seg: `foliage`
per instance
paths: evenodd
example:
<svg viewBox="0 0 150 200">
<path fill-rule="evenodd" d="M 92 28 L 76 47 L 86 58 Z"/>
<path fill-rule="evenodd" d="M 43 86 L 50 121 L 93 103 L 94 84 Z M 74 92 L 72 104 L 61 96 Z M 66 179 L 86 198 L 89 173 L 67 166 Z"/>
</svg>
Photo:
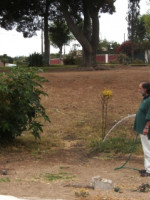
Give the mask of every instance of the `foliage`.
<svg viewBox="0 0 150 200">
<path fill-rule="evenodd" d="M 140 0 L 129 0 L 128 3 L 128 15 L 127 19 L 128 23 L 128 36 L 131 41 L 135 41 L 136 36 L 136 32 L 138 24 L 138 18 L 140 14 L 140 8 L 139 4 Z"/>
<path fill-rule="evenodd" d="M 112 14 L 115 10 L 114 4 L 115 0 L 100 0 L 102 1 L 96 0 L 92 1 L 90 0 L 84 1 L 86 0 L 52 0 L 27 0 L 29 1 L 24 0 L 20 1 L 16 0 L 6 0 L 0 2 L 0 26 L 6 30 L 10 30 L 14 28 L 18 31 L 23 33 L 24 37 L 31 37 L 36 34 L 36 31 L 42 28 L 44 31 L 44 41 L 45 45 L 44 64 L 49 66 L 49 39 L 48 35 L 49 29 L 49 22 L 59 18 L 59 19 L 63 18 L 67 23 L 69 29 L 82 46 L 84 50 L 84 66 L 91 65 L 96 65 L 96 52 L 99 40 L 99 12 L 104 13 L 108 12 L 108 13 Z M 83 22 L 84 26 L 80 29 L 79 24 Z"/>
<path fill-rule="evenodd" d="M 47 95 L 43 90 L 42 92 L 42 87 L 41 83 L 45 82 L 45 79 L 37 75 L 35 71 L 16 68 L 11 70 L 9 74 L 4 73 L 0 74 L 0 111 L 1 109 L 0 118 L 0 141 L 10 141 L 14 140 L 18 136 L 19 136 L 25 131 L 30 130 L 31 132 L 36 138 L 40 138 L 39 134 L 42 130 L 42 123 L 39 121 L 42 116 L 46 121 L 50 121 L 48 117 L 45 112 L 45 108 L 41 105 L 40 100 L 40 95 Z"/>
<path fill-rule="evenodd" d="M 134 59 L 134 55 L 135 51 L 134 53 L 135 45 L 134 47 L 135 43 L 133 42 L 135 42 L 137 37 L 136 33 L 137 33 L 138 22 L 138 18 L 140 14 L 140 8 L 139 4 L 140 0 L 129 0 L 128 3 L 128 15 L 127 19 L 128 23 L 128 37 L 131 41 L 131 56 L 132 60 Z"/>
<path fill-rule="evenodd" d="M 7 54 L 3 54 L 5 55 L 1 55 L 0 58 L 1 62 L 4 64 L 4 67 L 6 63 L 13 63 L 13 57 L 12 59 L 9 55 L 8 57 Z"/>
<path fill-rule="evenodd" d="M 126 56 L 131 56 L 132 43 L 129 39 L 129 41 L 126 41 L 121 44 L 116 50 L 116 53 L 119 53 L 117 54 L 122 53 L 128 55 Z M 135 42 L 134 43 L 134 52 L 135 54 L 139 52 L 140 52 L 140 47 L 139 43 Z"/>
<path fill-rule="evenodd" d="M 150 192 L 150 184 L 146 184 L 142 183 L 137 189 L 137 191 L 142 192 Z"/>
<path fill-rule="evenodd" d="M 61 172 L 57 174 L 46 173 L 45 175 L 45 179 L 48 181 L 53 181 L 63 179 L 67 180 L 65 179 L 71 179 L 76 177 L 73 175 L 69 175 L 69 174 L 65 172 Z"/>
<path fill-rule="evenodd" d="M 61 4 L 60 3 L 60 7 L 62 11 L 68 26 L 70 30 L 81 45 L 83 49 L 84 52 L 82 56 L 83 56 L 83 66 L 95 66 L 96 64 L 96 53 L 98 45 L 99 39 L 99 12 L 102 13 L 109 12 L 111 15 L 115 10 L 114 4 L 115 0 L 106 1 L 106 0 L 101 1 L 97 0 L 92 1 L 88 0 L 87 1 L 81 0 L 73 1 L 75 0 L 60 0 Z M 83 26 L 81 28 L 81 24 L 82 22 Z"/>
<path fill-rule="evenodd" d="M 4 178 L 0 178 L 0 183 L 5 182 L 10 182 L 10 178 L 8 177 Z"/>
<path fill-rule="evenodd" d="M 74 38 L 73 37 L 70 32 L 65 22 L 61 20 L 56 20 L 58 21 L 54 21 L 54 23 L 52 23 L 49 30 L 50 32 L 50 36 L 51 42 L 53 46 L 59 48 L 61 54 L 62 54 L 62 49 L 63 45 L 67 45 L 70 40 Z M 61 55 L 59 56 L 61 57 Z"/>
<path fill-rule="evenodd" d="M 122 54 L 122 53 L 117 56 L 118 61 L 122 64 L 129 64 L 130 60 L 130 59 L 126 54 Z"/>
<path fill-rule="evenodd" d="M 110 42 L 105 39 L 106 40 L 100 41 L 98 48 L 97 53 L 102 53 L 115 54 L 116 53 L 116 49 L 119 48 L 117 47 L 121 45 L 116 42 L 110 41 L 112 42 Z"/>
<path fill-rule="evenodd" d="M 131 138 L 123 137 L 114 137 L 107 140 L 104 142 L 103 141 L 99 139 L 95 139 L 91 141 L 90 145 L 91 149 L 91 152 L 104 153 L 109 153 L 114 152 L 116 155 L 116 153 L 120 153 L 125 154 L 130 153 L 133 145 L 133 140 Z M 139 145 L 140 147 L 140 140 L 139 140 L 136 145 L 136 148 L 137 150 Z"/>
<path fill-rule="evenodd" d="M 75 65 L 76 64 L 75 61 L 75 57 L 72 55 L 67 55 L 64 59 L 64 64 L 67 65 Z"/>
<path fill-rule="evenodd" d="M 133 64 L 144 64 L 143 60 L 138 59 L 134 59 L 136 60 L 133 60 Z"/>
<path fill-rule="evenodd" d="M 35 54 L 31 54 L 28 58 L 28 66 L 32 66 L 39 67 L 43 66 L 43 56 L 42 55 L 38 53 L 33 53 Z"/>
</svg>

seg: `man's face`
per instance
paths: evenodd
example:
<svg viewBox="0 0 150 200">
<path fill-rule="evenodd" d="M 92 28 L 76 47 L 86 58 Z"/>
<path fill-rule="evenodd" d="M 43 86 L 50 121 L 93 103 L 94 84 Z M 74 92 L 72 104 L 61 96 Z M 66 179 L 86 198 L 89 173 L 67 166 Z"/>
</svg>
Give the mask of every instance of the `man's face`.
<svg viewBox="0 0 150 200">
<path fill-rule="evenodd" d="M 144 98 L 146 95 L 146 89 L 142 87 L 142 83 L 140 83 L 139 86 L 139 91 L 142 95 Z"/>
</svg>

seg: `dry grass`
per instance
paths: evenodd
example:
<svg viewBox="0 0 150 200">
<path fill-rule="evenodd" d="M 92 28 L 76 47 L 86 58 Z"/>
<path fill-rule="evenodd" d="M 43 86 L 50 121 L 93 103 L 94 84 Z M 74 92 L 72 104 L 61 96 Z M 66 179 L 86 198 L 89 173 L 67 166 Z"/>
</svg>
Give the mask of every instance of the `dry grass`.
<svg viewBox="0 0 150 200">
<path fill-rule="evenodd" d="M 149 80 L 150 72 L 148 67 L 143 67 L 139 68 L 134 67 L 126 69 L 117 69 L 104 71 L 78 72 L 72 72 L 42 73 L 42 77 L 43 76 L 50 81 L 44 85 L 44 90 L 48 93 L 48 97 L 41 100 L 46 108 L 47 113 L 50 117 L 52 122 L 53 123 L 45 125 L 43 135 L 53 135 L 57 136 L 61 138 L 67 138 L 71 140 L 80 139 L 86 138 L 93 135 L 94 136 L 100 134 L 101 112 L 101 99 L 100 95 L 104 88 L 109 89 L 113 91 L 113 99 L 109 102 L 108 119 L 108 125 L 107 130 L 109 130 L 115 122 L 128 115 L 136 113 L 136 112 L 141 100 L 141 96 L 138 92 L 138 85 L 140 81 L 145 80 Z M 132 125 L 130 122 L 130 128 Z"/>
</svg>

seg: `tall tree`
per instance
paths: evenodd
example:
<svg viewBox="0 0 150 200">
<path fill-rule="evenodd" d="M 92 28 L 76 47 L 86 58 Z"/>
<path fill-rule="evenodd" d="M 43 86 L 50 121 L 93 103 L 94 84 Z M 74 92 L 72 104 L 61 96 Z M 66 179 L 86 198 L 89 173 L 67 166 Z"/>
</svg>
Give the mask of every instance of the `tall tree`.
<svg viewBox="0 0 150 200">
<path fill-rule="evenodd" d="M 59 0 L 60 2 L 60 9 L 62 12 L 64 16 L 68 26 L 70 30 L 81 45 L 83 49 L 83 65 L 86 66 L 95 66 L 96 64 L 96 52 L 98 47 L 99 41 L 99 13 L 105 12 L 109 12 L 111 15 L 115 10 L 114 4 L 115 0 L 85 0 Z M 83 26 L 82 28 L 78 25 L 83 21 Z"/>
<path fill-rule="evenodd" d="M 49 65 L 49 45 L 48 26 L 48 21 L 49 21 L 51 17 L 51 13 L 53 14 L 51 11 L 51 4 L 53 0 L 27 0 L 29 1 L 24 0 L 18 1 L 20 0 L 6 0 L 4 1 L 0 1 L 0 25 L 1 27 L 6 29 L 7 30 L 11 30 L 15 28 L 18 32 L 22 32 L 24 37 L 31 37 L 35 35 L 36 35 L 36 31 L 41 29 L 42 27 L 42 21 L 44 21 L 44 43 L 45 48 L 44 57 L 45 65 Z"/>
<path fill-rule="evenodd" d="M 131 58 L 133 62 L 134 59 L 134 43 L 136 40 L 136 32 L 138 24 L 138 18 L 140 14 L 140 5 L 139 7 L 140 0 L 129 0 L 128 3 L 128 14 L 127 18 L 128 24 L 128 37 L 131 41 Z"/>
<path fill-rule="evenodd" d="M 62 51 L 63 45 L 67 45 L 69 41 L 73 39 L 73 36 L 72 36 L 70 31 L 69 31 L 68 27 L 64 21 L 62 20 L 56 20 L 58 21 L 53 21 L 55 22 L 51 24 L 50 27 L 49 32 L 50 30 L 50 39 L 53 46 L 59 48 L 60 62 L 62 59 Z"/>
</svg>

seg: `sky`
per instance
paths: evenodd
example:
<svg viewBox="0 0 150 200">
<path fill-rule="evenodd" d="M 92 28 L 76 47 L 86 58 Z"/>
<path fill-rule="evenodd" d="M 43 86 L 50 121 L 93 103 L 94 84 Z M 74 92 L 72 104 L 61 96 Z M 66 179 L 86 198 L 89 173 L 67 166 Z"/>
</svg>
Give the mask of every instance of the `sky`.
<svg viewBox="0 0 150 200">
<path fill-rule="evenodd" d="M 111 41 L 117 42 L 121 44 L 125 40 L 127 40 L 127 22 L 126 20 L 128 8 L 128 0 L 116 0 L 115 4 L 116 10 L 116 12 L 112 15 L 105 13 L 106 14 L 101 14 L 100 21 L 100 40 L 108 39 L 106 40 Z M 23 38 L 23 37 L 22 33 L 19 33 L 14 30 L 10 31 L 6 31 L 6 30 L 0 28 L 0 55 L 7 54 L 7 55 L 12 57 L 21 56 L 28 56 L 31 54 L 36 52 L 41 53 L 41 35 L 40 31 L 36 33 L 38 35 L 31 38 Z M 147 13 L 148 9 L 150 9 L 150 5 L 147 5 L 148 0 L 141 0 L 140 5 L 140 14 L 142 15 Z M 50 46 L 50 51 L 51 53 L 55 53 L 59 52 L 59 49 L 54 48 Z M 74 47 L 71 45 L 65 48 L 65 52 L 67 53 Z"/>
</svg>

